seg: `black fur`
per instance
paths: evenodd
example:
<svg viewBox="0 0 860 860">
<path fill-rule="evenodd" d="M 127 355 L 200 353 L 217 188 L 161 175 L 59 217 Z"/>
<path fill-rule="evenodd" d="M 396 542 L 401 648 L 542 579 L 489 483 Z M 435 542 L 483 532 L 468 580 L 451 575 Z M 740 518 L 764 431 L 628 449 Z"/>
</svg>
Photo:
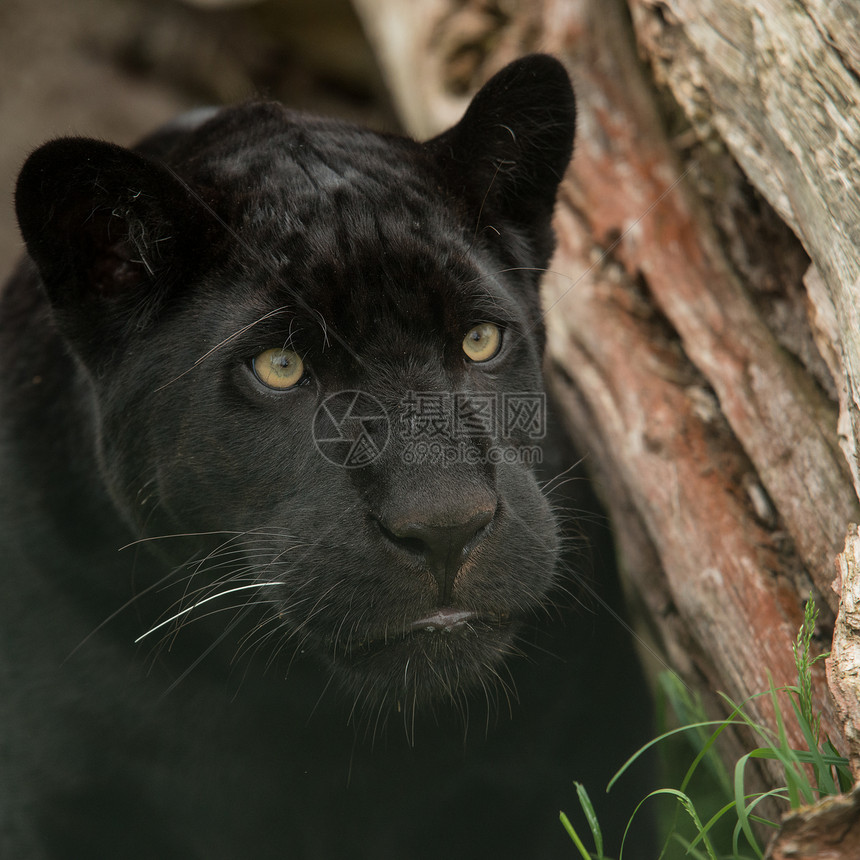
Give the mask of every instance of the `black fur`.
<svg viewBox="0 0 860 860">
<path fill-rule="evenodd" d="M 624 708 L 642 692 L 629 645 L 615 622 L 557 611 L 578 588 L 532 465 L 488 462 L 492 446 L 515 450 L 533 441 L 523 429 L 468 436 L 455 463 L 412 462 L 405 400 L 411 391 L 488 399 L 540 391 L 543 340 L 537 282 L 552 253 L 551 208 L 572 148 L 575 103 L 565 71 L 550 57 L 533 56 L 508 66 L 478 94 L 460 124 L 424 145 L 260 102 L 223 110 L 196 124 L 179 121 L 130 150 L 88 139 L 59 139 L 34 152 L 21 171 L 15 204 L 29 255 L 5 289 L 0 307 L 0 488 L 1 628 L 0 854 L 14 858 L 522 857 L 571 856 L 571 847 L 556 820 L 559 806 L 576 807 L 570 781 L 585 778 L 596 794 L 645 728 L 642 714 Z M 330 463 L 313 446 L 319 404 L 342 390 L 362 390 L 385 409 L 387 446 L 360 469 Z M 287 345 L 302 357 L 306 375 L 288 392 L 265 388 L 250 370 L 255 355 Z M 467 331 L 487 321 L 503 330 L 501 351 L 485 363 L 468 362 L 461 345 Z M 567 504 L 593 507 L 576 483 Z M 188 609 L 174 621 L 135 641 L 162 620 Z M 597 586 L 614 598 L 611 580 Z"/>
</svg>

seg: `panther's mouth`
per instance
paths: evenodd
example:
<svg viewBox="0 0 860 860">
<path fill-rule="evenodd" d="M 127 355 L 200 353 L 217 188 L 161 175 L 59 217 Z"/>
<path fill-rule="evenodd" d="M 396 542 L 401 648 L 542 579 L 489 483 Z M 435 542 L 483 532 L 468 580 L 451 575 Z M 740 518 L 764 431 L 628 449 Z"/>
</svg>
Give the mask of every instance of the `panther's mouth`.
<svg viewBox="0 0 860 860">
<path fill-rule="evenodd" d="M 350 641 L 346 654 L 353 657 L 367 657 L 411 640 L 442 636 L 466 636 L 498 635 L 511 626 L 511 615 L 508 611 L 480 612 L 443 607 L 429 615 L 417 619 L 406 625 L 403 629 L 371 635 Z"/>
<path fill-rule="evenodd" d="M 430 633 L 440 631 L 450 632 L 459 628 L 480 617 L 476 613 L 466 610 L 458 610 L 446 607 L 441 609 L 429 616 L 416 620 L 409 625 L 408 631 L 422 631 Z"/>
</svg>

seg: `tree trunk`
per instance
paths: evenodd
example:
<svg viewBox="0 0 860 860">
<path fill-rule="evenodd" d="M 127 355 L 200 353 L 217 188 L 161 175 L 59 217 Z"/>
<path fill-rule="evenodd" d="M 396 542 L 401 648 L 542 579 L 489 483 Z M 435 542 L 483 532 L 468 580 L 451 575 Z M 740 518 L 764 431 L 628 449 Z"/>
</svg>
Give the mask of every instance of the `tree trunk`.
<svg viewBox="0 0 860 860">
<path fill-rule="evenodd" d="M 355 0 L 405 124 L 418 137 L 428 136 L 456 120 L 476 87 L 512 58 L 535 49 L 554 53 L 568 64 L 578 95 L 578 147 L 557 210 L 558 252 L 543 284 L 549 341 L 548 375 L 614 521 L 626 579 L 644 604 L 663 653 L 691 686 L 727 692 L 736 701 L 775 685 L 797 683 L 792 648 L 809 594 L 821 608 L 819 645 L 826 650 L 837 631 L 827 679 L 820 668 L 814 693 L 825 731 L 860 775 L 860 597 L 856 575 L 860 432 L 860 197 L 860 7 L 826 0 L 536 0 Z M 749 703 L 751 716 L 767 723 L 773 717 L 765 696 Z"/>
</svg>

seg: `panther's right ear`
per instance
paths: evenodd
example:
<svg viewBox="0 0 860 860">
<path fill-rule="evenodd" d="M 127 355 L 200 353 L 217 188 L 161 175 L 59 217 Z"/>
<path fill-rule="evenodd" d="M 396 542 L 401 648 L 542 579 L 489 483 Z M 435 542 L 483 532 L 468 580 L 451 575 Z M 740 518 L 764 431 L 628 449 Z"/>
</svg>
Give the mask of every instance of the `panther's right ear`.
<svg viewBox="0 0 860 860">
<path fill-rule="evenodd" d="M 423 145 L 439 165 L 448 192 L 465 202 L 478 229 L 491 225 L 503 244 L 511 245 L 510 229 L 527 239 L 534 255 L 527 265 L 545 267 L 555 244 L 550 224 L 558 189 L 572 156 L 576 119 L 576 102 L 570 79 L 563 65 L 550 55 L 533 54 L 512 62 L 491 78 L 476 94 L 461 120 L 454 127 Z"/>
<path fill-rule="evenodd" d="M 64 138 L 47 143 L 32 154 L 21 169 L 15 195 L 17 218 L 29 253 L 38 268 L 61 325 L 68 323 L 74 330 L 76 319 L 86 320 L 86 329 L 101 327 L 101 337 L 109 335 L 108 329 L 142 324 L 143 318 L 153 313 L 166 296 L 198 265 L 217 223 L 198 196 L 162 164 L 114 144 L 83 138 Z"/>
</svg>

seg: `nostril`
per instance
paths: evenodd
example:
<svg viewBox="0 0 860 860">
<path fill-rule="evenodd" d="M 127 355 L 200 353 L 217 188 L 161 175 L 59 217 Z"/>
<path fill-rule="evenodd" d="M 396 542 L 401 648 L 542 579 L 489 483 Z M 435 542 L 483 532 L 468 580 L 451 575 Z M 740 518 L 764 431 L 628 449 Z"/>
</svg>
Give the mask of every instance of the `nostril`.
<svg viewBox="0 0 860 860">
<path fill-rule="evenodd" d="M 399 534 L 386 526 L 381 520 L 377 520 L 377 525 L 384 536 L 392 543 L 412 554 L 423 556 L 427 554 L 428 548 L 426 544 L 419 538 L 410 536 L 407 534 Z"/>
</svg>

